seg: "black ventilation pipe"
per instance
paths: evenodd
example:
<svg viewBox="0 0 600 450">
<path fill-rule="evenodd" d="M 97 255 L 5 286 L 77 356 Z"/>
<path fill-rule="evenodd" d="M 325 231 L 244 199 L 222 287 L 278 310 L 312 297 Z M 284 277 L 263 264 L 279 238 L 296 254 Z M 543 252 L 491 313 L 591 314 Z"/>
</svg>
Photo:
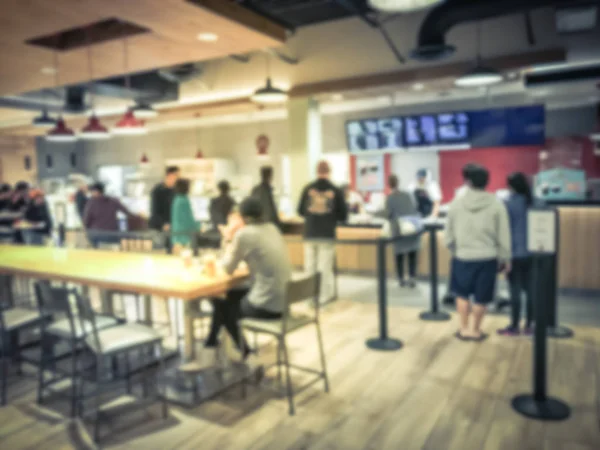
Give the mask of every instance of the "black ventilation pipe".
<svg viewBox="0 0 600 450">
<path fill-rule="evenodd" d="M 448 0 L 430 11 L 422 23 L 418 36 L 417 48 L 411 52 L 411 58 L 421 60 L 432 60 L 441 59 L 454 53 L 455 47 L 446 43 L 445 38 L 446 33 L 453 27 L 462 23 L 482 20 L 494 17 L 527 12 L 539 8 L 553 6 L 572 6 L 574 0 Z M 600 3 L 600 1 L 591 1 L 590 3 Z"/>
</svg>

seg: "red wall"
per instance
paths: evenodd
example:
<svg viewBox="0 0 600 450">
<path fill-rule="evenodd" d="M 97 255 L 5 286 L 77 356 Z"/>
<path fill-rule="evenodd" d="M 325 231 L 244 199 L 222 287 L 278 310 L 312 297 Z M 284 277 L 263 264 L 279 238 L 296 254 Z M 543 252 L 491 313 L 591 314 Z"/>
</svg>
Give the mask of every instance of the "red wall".
<svg viewBox="0 0 600 450">
<path fill-rule="evenodd" d="M 468 163 L 477 163 L 486 167 L 490 172 L 490 181 L 488 189 L 491 191 L 506 188 L 506 178 L 511 172 L 520 171 L 530 175 L 536 174 L 539 169 L 539 152 L 542 147 L 536 146 L 529 147 L 507 147 L 478 149 L 459 151 L 447 151 L 439 152 L 440 160 L 440 184 L 443 196 L 443 202 L 451 201 L 454 196 L 454 191 L 463 184 L 462 171 L 463 166 Z"/>
</svg>

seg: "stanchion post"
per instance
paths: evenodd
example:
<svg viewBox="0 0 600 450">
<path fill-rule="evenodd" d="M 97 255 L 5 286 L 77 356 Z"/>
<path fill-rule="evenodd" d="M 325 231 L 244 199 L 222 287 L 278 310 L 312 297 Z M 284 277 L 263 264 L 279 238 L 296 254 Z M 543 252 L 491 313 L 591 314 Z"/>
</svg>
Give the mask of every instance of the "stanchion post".
<svg viewBox="0 0 600 450">
<path fill-rule="evenodd" d="M 568 338 L 573 337 L 574 334 L 572 330 L 566 327 L 558 325 L 558 281 L 559 277 L 558 268 L 558 255 L 560 251 L 559 242 L 557 239 L 556 248 L 556 252 L 552 259 L 552 273 L 554 282 L 550 284 L 550 291 L 547 299 L 550 301 L 549 313 L 547 327 L 547 336 L 554 338 Z M 557 217 L 557 236 L 559 233 L 560 219 L 559 210 L 556 211 Z"/>
<path fill-rule="evenodd" d="M 378 350 L 391 351 L 400 349 L 403 345 L 401 341 L 388 337 L 387 308 L 387 280 L 386 257 L 386 250 L 388 241 L 385 239 L 379 239 L 377 246 L 377 262 L 378 284 L 378 301 L 379 323 L 379 337 L 366 340 L 367 347 Z"/>
<path fill-rule="evenodd" d="M 513 398 L 512 405 L 514 410 L 527 417 L 541 420 L 556 421 L 567 419 L 570 415 L 570 407 L 561 400 L 547 397 L 547 344 L 548 306 L 541 283 L 542 277 L 543 263 L 553 258 L 556 253 L 557 243 L 557 218 L 555 210 L 537 208 L 529 211 L 528 218 L 528 247 L 532 255 L 532 295 L 534 304 L 535 324 L 533 370 L 533 394 L 522 394 Z"/>
<path fill-rule="evenodd" d="M 445 321 L 450 320 L 450 315 L 443 311 L 439 311 L 438 286 L 438 266 L 437 243 L 437 230 L 442 228 L 442 226 L 438 224 L 434 223 L 426 226 L 429 234 L 430 258 L 430 275 L 431 293 L 430 297 L 431 303 L 431 310 L 420 313 L 420 319 L 427 321 Z"/>
</svg>

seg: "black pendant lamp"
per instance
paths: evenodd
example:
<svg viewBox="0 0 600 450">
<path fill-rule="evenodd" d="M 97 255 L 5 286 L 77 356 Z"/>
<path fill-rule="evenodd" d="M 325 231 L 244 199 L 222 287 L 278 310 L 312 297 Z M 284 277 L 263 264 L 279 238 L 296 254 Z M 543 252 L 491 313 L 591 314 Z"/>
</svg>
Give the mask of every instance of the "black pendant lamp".
<svg viewBox="0 0 600 450">
<path fill-rule="evenodd" d="M 272 85 L 270 74 L 270 59 L 269 55 L 265 55 L 266 59 L 266 67 L 267 77 L 265 86 L 257 89 L 251 97 L 251 100 L 256 103 L 263 105 L 284 103 L 288 100 L 288 96 L 287 92 Z"/>
<path fill-rule="evenodd" d="M 478 21 L 476 31 L 477 53 L 475 66 L 464 74 L 455 80 L 454 84 L 459 87 L 467 88 L 476 87 L 484 87 L 499 83 L 503 80 L 502 74 L 498 71 L 483 64 L 481 56 L 481 23 Z"/>
</svg>

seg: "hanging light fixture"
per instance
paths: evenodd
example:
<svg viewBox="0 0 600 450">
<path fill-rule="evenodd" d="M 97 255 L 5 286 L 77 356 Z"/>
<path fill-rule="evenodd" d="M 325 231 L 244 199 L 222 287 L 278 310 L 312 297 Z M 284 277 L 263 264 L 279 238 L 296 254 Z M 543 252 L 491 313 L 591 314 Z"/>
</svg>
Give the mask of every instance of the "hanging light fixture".
<svg viewBox="0 0 600 450">
<path fill-rule="evenodd" d="M 32 122 L 32 126 L 43 128 L 50 128 L 55 126 L 57 122 L 54 118 L 50 117 L 46 108 L 44 108 L 39 116 L 35 117 Z"/>
<path fill-rule="evenodd" d="M 454 84 L 459 87 L 477 87 L 488 86 L 499 83 L 503 80 L 502 74 L 496 70 L 483 65 L 481 55 L 481 22 L 478 22 L 476 35 L 477 49 L 476 63 L 474 67 L 455 80 Z"/>
<path fill-rule="evenodd" d="M 385 12 L 393 12 L 397 13 L 402 12 L 411 12 L 431 7 L 443 2 L 445 0 L 369 0 L 369 5 L 373 8 Z"/>
<path fill-rule="evenodd" d="M 123 116 L 115 125 L 116 126 L 112 129 L 112 133 L 118 135 L 140 135 L 147 134 L 148 131 L 145 125 L 144 121 L 135 118 L 133 113 L 130 108 Z"/>
<path fill-rule="evenodd" d="M 143 153 L 141 159 L 140 158 L 140 163 L 142 166 L 146 166 L 149 165 L 150 161 L 148 157 L 145 153 Z"/>
<path fill-rule="evenodd" d="M 116 124 L 112 131 L 113 134 L 120 135 L 139 135 L 146 134 L 148 130 L 147 129 L 144 121 L 137 118 L 134 112 L 135 107 L 127 109 L 123 116 Z M 128 45 L 126 37 L 123 41 L 123 48 L 125 81 L 125 85 L 128 90 L 130 89 L 130 77 L 128 73 Z"/>
<path fill-rule="evenodd" d="M 89 90 L 91 97 L 91 105 L 92 113 L 86 125 L 81 129 L 81 138 L 88 140 L 93 140 L 106 139 L 111 136 L 106 127 L 102 125 L 95 112 L 94 103 L 95 98 L 94 93 L 92 54 L 91 43 L 89 37 L 89 30 L 87 34 L 88 41 L 87 50 L 88 68 L 90 77 L 88 90 Z"/>
<path fill-rule="evenodd" d="M 55 125 L 47 134 L 45 138 L 51 142 L 74 142 L 77 138 L 75 134 L 72 129 L 68 128 L 62 116 L 62 111 L 59 115 Z M 58 88 L 59 86 L 59 74 L 58 57 L 58 53 L 56 50 L 54 53 L 54 65 L 55 83 L 55 87 Z"/>
<path fill-rule="evenodd" d="M 265 55 L 266 61 L 266 67 L 267 77 L 265 86 L 261 88 L 257 89 L 251 97 L 251 100 L 257 103 L 262 104 L 273 104 L 282 103 L 288 100 L 288 96 L 287 92 L 281 89 L 274 87 L 272 84 L 270 76 L 270 59 L 269 55 Z"/>
<path fill-rule="evenodd" d="M 200 140 L 199 136 L 200 132 L 200 127 L 197 127 L 196 132 L 195 139 L 196 137 L 196 149 L 197 149 L 195 157 L 197 159 L 203 159 L 204 157 L 203 153 L 200 146 Z M 199 117 L 199 114 L 196 114 L 196 117 Z"/>
<path fill-rule="evenodd" d="M 158 113 L 150 104 L 143 102 L 137 102 L 131 109 L 135 117 L 139 119 L 151 118 L 156 117 Z"/>
</svg>

